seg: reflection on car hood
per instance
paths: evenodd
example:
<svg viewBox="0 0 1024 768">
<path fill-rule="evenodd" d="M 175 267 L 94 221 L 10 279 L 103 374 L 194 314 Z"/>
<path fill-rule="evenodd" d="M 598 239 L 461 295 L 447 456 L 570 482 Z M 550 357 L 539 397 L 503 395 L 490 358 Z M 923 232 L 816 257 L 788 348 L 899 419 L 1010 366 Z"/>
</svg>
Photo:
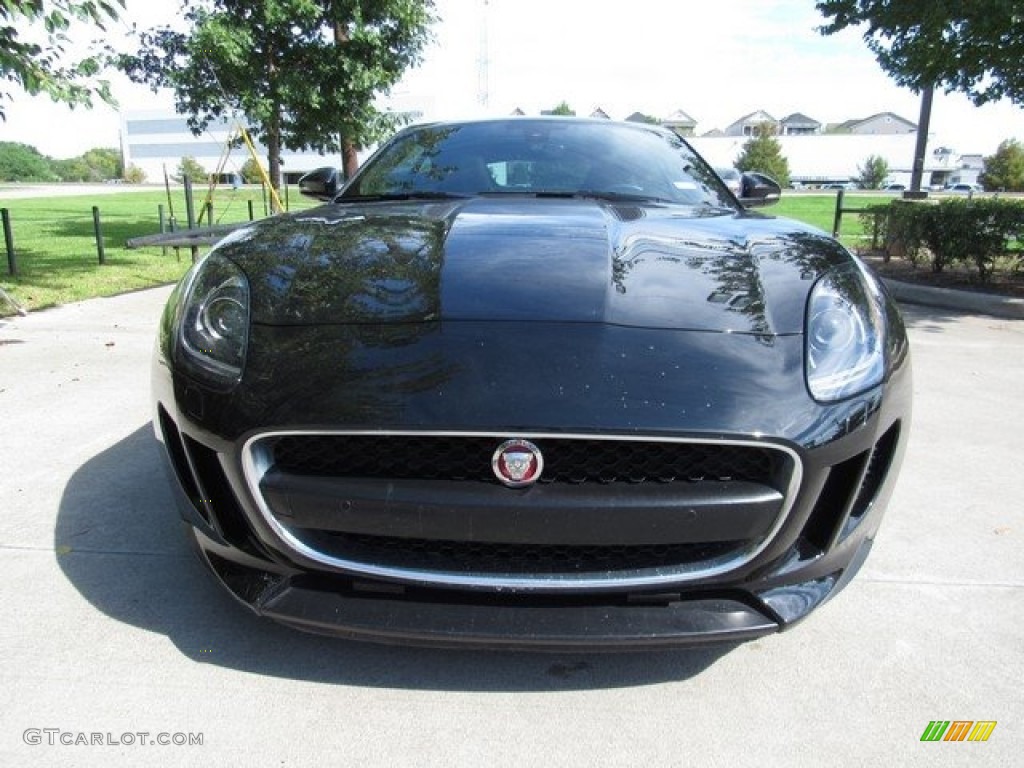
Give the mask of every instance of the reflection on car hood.
<svg viewBox="0 0 1024 768">
<path fill-rule="evenodd" d="M 471 320 L 605 323 L 625 326 L 766 334 L 801 333 L 807 292 L 821 270 L 849 258 L 841 247 L 818 231 L 794 222 L 739 213 L 662 205 L 625 205 L 592 200 L 515 198 L 478 198 L 447 202 L 366 203 L 328 206 L 264 221 L 232 234 L 216 248 L 241 266 L 251 282 L 253 322 L 268 324 L 395 323 Z"/>
</svg>

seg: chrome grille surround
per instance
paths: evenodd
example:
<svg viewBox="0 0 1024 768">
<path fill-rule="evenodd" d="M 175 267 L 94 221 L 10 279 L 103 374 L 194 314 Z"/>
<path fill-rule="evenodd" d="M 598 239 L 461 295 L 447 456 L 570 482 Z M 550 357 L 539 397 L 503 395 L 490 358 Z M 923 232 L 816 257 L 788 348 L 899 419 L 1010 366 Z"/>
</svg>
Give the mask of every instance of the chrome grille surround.
<svg viewBox="0 0 1024 768">
<path fill-rule="evenodd" d="M 333 571 L 416 584 L 461 588 L 547 592 L 647 588 L 695 581 L 727 573 L 749 563 L 767 547 L 784 524 L 795 501 L 802 479 L 802 463 L 796 451 L 785 445 L 757 440 L 576 433 L 397 430 L 274 430 L 251 435 L 242 446 L 241 463 L 247 487 L 263 521 L 277 538 L 284 551 Z M 314 548 L 278 520 L 269 507 L 260 489 L 260 481 L 272 465 L 271 450 L 260 444 L 277 438 L 294 436 L 348 436 L 401 437 L 490 438 L 499 443 L 510 438 L 530 440 L 561 439 L 677 443 L 765 448 L 781 453 L 788 462 L 789 478 L 783 491 L 784 501 L 777 517 L 767 535 L 745 548 L 703 561 L 613 573 L 578 572 L 526 574 L 522 573 L 501 574 L 434 570 L 388 566 L 337 557 Z"/>
</svg>

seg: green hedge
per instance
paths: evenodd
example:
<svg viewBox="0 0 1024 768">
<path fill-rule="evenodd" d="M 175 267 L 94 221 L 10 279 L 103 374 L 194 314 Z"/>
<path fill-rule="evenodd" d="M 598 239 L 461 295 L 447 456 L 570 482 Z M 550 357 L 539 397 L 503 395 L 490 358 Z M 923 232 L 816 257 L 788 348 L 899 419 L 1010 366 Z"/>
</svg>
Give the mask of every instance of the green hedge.
<svg viewBox="0 0 1024 768">
<path fill-rule="evenodd" d="M 955 198 L 937 202 L 896 200 L 886 205 L 872 206 L 860 214 L 867 227 L 879 217 L 884 238 L 886 258 L 894 256 L 905 258 L 916 264 L 928 262 L 933 272 L 941 272 L 948 266 L 960 264 L 976 270 L 981 280 L 988 280 L 996 267 L 1019 270 L 1024 252 L 1024 201 L 989 198 L 975 199 Z"/>
</svg>

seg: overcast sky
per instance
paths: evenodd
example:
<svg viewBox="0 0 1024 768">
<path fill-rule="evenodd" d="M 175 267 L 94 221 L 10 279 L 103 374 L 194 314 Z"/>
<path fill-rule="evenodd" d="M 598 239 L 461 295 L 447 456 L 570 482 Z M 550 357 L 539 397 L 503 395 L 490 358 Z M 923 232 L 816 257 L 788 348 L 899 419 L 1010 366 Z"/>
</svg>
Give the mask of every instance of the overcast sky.
<svg viewBox="0 0 1024 768">
<path fill-rule="evenodd" d="M 637 111 L 663 117 L 681 108 L 698 122 L 698 133 L 722 127 L 761 108 L 778 118 L 800 111 L 825 124 L 890 111 L 917 123 L 920 97 L 894 85 L 881 71 L 856 31 L 826 38 L 815 30 L 822 22 L 812 0 L 633 0 L 626 2 L 583 0 L 487 0 L 436 0 L 439 21 L 422 65 L 396 88 L 390 100 L 399 109 L 420 109 L 428 119 L 482 114 L 506 115 L 517 107 L 531 115 L 565 100 L 581 115 L 600 107 L 617 120 Z M 91 147 L 118 145 L 120 122 L 117 111 L 101 103 L 91 111 L 66 109 L 45 98 L 16 94 L 7 105 L 7 123 L 0 123 L 0 140 L 25 142 L 54 157 L 74 156 Z M 1024 111 L 1005 102 L 976 109 L 964 96 L 936 94 L 931 127 L 933 140 L 961 152 L 991 154 L 1002 139 L 1013 137 L 1024 140 Z M 129 0 L 122 21 L 111 30 L 111 42 L 123 48 L 128 44 L 127 27 L 134 22 L 143 28 L 179 19 L 179 0 Z M 173 109 L 173 99 L 113 75 L 114 91 L 123 110 Z M 486 110 L 481 105 L 481 53 L 486 50 Z"/>
</svg>

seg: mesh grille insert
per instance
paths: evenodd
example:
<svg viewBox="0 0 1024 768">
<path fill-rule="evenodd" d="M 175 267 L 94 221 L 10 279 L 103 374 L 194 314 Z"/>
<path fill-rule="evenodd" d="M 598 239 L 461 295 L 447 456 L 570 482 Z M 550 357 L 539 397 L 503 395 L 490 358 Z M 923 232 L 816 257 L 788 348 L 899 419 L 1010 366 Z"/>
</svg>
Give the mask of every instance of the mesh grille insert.
<svg viewBox="0 0 1024 768">
<path fill-rule="evenodd" d="M 444 541 L 347 534 L 324 534 L 322 543 L 330 550 L 351 558 L 386 566 L 463 573 L 477 572 L 489 574 L 611 572 L 662 567 L 705 561 L 725 554 L 736 548 L 741 542 L 723 542 L 691 544 L 576 546 Z"/>
<path fill-rule="evenodd" d="M 600 483 L 685 482 L 743 480 L 778 487 L 776 480 L 783 457 L 775 450 L 756 446 L 567 438 L 539 438 L 534 441 L 544 455 L 545 464 L 540 483 Z M 494 437 L 450 436 L 298 435 L 273 438 L 271 451 L 276 469 L 289 473 L 320 476 L 496 482 L 491 467 L 492 455 L 502 440 Z"/>
</svg>

